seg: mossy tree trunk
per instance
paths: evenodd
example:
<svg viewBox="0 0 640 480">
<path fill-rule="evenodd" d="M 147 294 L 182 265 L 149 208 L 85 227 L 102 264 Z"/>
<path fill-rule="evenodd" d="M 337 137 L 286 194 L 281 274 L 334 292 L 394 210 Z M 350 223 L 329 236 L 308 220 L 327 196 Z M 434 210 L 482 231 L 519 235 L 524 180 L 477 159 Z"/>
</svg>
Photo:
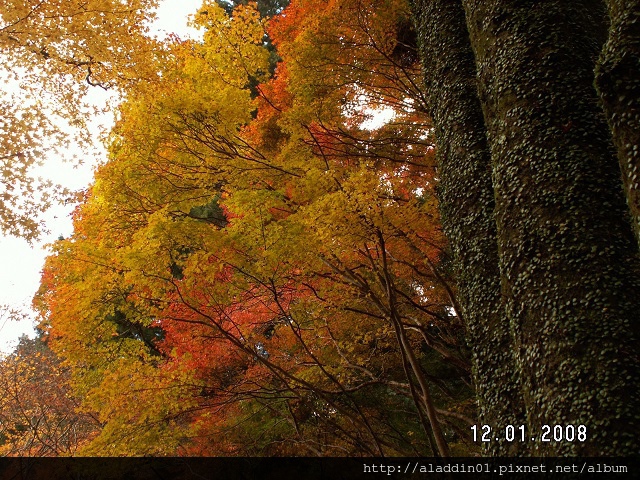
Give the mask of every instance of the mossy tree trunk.
<svg viewBox="0 0 640 480">
<path fill-rule="evenodd" d="M 636 237 L 640 243 L 640 0 L 608 0 L 608 4 L 611 23 L 608 40 L 602 52 L 596 71 L 596 83 L 613 137 L 621 168 L 623 181 Z"/>
<path fill-rule="evenodd" d="M 479 91 L 492 158 L 498 250 L 503 294 L 516 339 L 513 346 L 519 366 L 530 434 L 540 437 L 542 425 L 584 425 L 588 427 L 587 442 L 531 442 L 534 453 L 548 455 L 579 454 L 617 455 L 636 454 L 640 449 L 638 438 L 640 403 L 637 387 L 639 383 L 638 335 L 640 310 L 637 247 L 629 222 L 620 180 L 620 171 L 607 124 L 597 101 L 593 71 L 607 31 L 606 15 L 599 1 L 561 1 L 463 0 L 469 33 L 478 71 Z"/>
<path fill-rule="evenodd" d="M 480 424 L 490 425 L 498 431 L 504 431 L 505 425 L 521 425 L 524 420 L 524 411 L 517 378 L 508 323 L 501 300 L 499 272 L 490 159 L 481 107 L 477 94 L 476 73 L 473 55 L 465 21 L 465 15 L 460 0 L 414 0 L 412 4 L 429 105 L 427 106 L 434 123 L 437 148 L 439 183 L 438 189 L 443 227 L 450 242 L 456 266 L 459 301 L 461 305 L 469 343 L 473 352 L 474 378 L 480 410 Z M 483 443 L 491 455 L 514 455 L 522 451 L 523 445 L 503 441 Z"/>
</svg>

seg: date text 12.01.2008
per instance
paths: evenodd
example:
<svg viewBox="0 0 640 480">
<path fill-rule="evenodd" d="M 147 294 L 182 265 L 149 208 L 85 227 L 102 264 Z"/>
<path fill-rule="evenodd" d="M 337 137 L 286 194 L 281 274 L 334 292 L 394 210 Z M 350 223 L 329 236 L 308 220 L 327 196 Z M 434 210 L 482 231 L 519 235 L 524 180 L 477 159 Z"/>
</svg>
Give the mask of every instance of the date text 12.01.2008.
<svg viewBox="0 0 640 480">
<path fill-rule="evenodd" d="M 508 425 L 501 429 L 495 429 L 488 425 L 475 425 L 471 426 L 474 442 L 489 442 L 506 440 L 508 442 L 583 442 L 587 440 L 587 427 L 584 425 L 570 425 L 542 425 L 539 432 L 532 432 L 528 431 L 525 425 Z"/>
</svg>

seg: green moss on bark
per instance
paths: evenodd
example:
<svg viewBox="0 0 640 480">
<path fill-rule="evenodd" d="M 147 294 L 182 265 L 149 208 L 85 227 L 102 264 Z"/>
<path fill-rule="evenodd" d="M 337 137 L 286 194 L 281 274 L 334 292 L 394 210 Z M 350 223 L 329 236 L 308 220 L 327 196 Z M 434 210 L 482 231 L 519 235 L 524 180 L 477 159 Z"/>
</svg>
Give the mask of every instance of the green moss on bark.
<svg viewBox="0 0 640 480">
<path fill-rule="evenodd" d="M 498 246 L 503 293 L 515 338 L 514 347 L 520 367 L 529 428 L 538 433 L 542 425 L 587 425 L 587 442 L 533 442 L 535 455 L 626 455 L 640 452 L 638 437 L 640 403 L 639 394 L 638 325 L 640 306 L 637 247 L 626 216 L 626 207 L 620 184 L 620 173 L 609 131 L 593 86 L 593 70 L 607 27 L 600 2 L 463 0 L 479 78 L 479 89 L 492 157 Z"/>
<path fill-rule="evenodd" d="M 444 230 L 450 242 L 456 264 L 458 288 L 469 343 L 473 353 L 474 375 L 480 412 L 480 423 L 489 425 L 497 431 L 504 431 L 505 425 L 521 425 L 525 418 L 511 344 L 509 325 L 501 299 L 490 159 L 481 108 L 477 93 L 475 65 L 465 22 L 464 10 L 459 0 L 414 0 L 413 9 L 430 111 L 435 127 L 439 175 L 439 202 Z M 525 445 L 500 441 L 484 443 L 487 453 L 494 455 L 515 455 L 523 452 Z"/>
<path fill-rule="evenodd" d="M 640 244 L 640 0 L 608 0 L 608 5 L 611 22 L 608 39 L 603 49 L 596 71 L 596 83 L 617 151 L 626 196 L 636 237 Z"/>
</svg>

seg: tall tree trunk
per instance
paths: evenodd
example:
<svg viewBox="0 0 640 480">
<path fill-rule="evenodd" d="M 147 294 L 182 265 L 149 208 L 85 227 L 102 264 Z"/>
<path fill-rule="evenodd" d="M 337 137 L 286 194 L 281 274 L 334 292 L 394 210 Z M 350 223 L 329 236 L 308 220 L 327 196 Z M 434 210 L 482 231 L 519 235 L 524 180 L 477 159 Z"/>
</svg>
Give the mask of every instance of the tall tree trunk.
<svg viewBox="0 0 640 480">
<path fill-rule="evenodd" d="M 535 436 L 534 453 L 547 455 L 576 454 L 629 455 L 640 451 L 638 438 L 640 407 L 639 394 L 638 324 L 640 309 L 637 245 L 626 216 L 626 207 L 620 181 L 620 172 L 608 129 L 593 84 L 595 62 L 606 34 L 605 13 L 600 1 L 463 0 L 478 73 L 480 94 L 492 159 L 498 246 L 503 293 L 514 332 L 530 435 Z M 541 442 L 542 425 L 586 425 L 586 441 Z"/>
<path fill-rule="evenodd" d="M 435 127 L 439 176 L 440 180 L 438 190 L 443 227 L 451 246 L 456 266 L 459 296 L 467 332 L 467 338 L 473 353 L 474 377 L 480 409 L 480 423 L 489 425 L 497 432 L 504 431 L 505 425 L 521 425 L 524 420 L 524 412 L 511 344 L 509 326 L 501 299 L 490 159 L 481 107 L 477 94 L 476 73 L 473 55 L 465 21 L 465 15 L 460 0 L 413 0 L 413 11 L 429 104 L 428 108 Z M 488 453 L 494 455 L 515 455 L 523 450 L 523 444 L 504 442 L 504 435 L 497 435 L 502 440 L 484 443 Z"/>
<path fill-rule="evenodd" d="M 613 137 L 621 167 L 623 182 L 636 237 L 640 243 L 640 0 L 608 0 L 608 4 L 611 23 L 608 40 L 602 52 L 596 71 L 596 83 Z"/>
</svg>

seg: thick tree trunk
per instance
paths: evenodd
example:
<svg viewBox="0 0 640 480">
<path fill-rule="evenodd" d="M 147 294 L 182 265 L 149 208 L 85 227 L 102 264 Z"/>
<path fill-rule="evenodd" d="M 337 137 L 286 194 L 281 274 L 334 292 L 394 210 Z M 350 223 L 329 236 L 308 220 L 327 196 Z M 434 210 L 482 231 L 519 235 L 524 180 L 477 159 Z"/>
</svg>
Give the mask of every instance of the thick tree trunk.
<svg viewBox="0 0 640 480">
<path fill-rule="evenodd" d="M 514 332 L 529 427 L 528 437 L 536 454 L 576 454 L 629 455 L 640 451 L 638 436 L 640 421 L 638 338 L 640 308 L 637 245 L 628 221 L 619 170 L 608 127 L 601 111 L 593 83 L 595 62 L 606 33 L 606 16 L 599 1 L 564 1 L 463 0 L 479 78 L 479 90 L 492 158 L 498 246 L 503 293 Z M 543 426 L 587 426 L 586 441 L 542 442 Z"/>
<path fill-rule="evenodd" d="M 640 243 L 640 0 L 608 0 L 611 23 L 608 40 L 602 52 L 596 72 L 596 83 L 613 137 L 621 167 L 623 182 L 636 237 Z"/>
<path fill-rule="evenodd" d="M 456 266 L 459 296 L 467 332 L 467 337 L 473 353 L 474 377 L 480 409 L 480 423 L 489 425 L 497 432 L 504 431 L 505 425 L 521 425 L 524 420 L 524 410 L 515 368 L 508 322 L 501 299 L 490 159 L 481 107 L 477 94 L 476 71 L 461 0 L 413 0 L 413 9 L 431 116 L 435 127 L 440 182 L 438 188 L 443 227 L 451 245 Z M 501 441 L 493 441 L 483 444 L 491 455 L 515 455 L 523 451 L 523 444 L 504 442 L 504 435 L 498 435 Z"/>
</svg>

